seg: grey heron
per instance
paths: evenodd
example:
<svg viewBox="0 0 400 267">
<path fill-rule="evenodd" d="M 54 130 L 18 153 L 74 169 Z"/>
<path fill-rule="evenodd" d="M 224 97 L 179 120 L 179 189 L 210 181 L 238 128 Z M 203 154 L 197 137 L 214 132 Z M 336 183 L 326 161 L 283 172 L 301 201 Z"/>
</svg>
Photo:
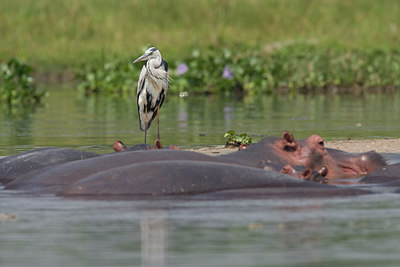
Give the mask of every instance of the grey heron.
<svg viewBox="0 0 400 267">
<path fill-rule="evenodd" d="M 168 65 L 166 61 L 162 59 L 161 53 L 154 47 L 147 49 L 143 55 L 136 59 L 133 63 L 141 61 L 146 61 L 142 68 L 138 82 L 137 93 L 137 101 L 140 125 L 140 129 L 145 132 L 145 137 L 144 142 L 146 145 L 146 139 L 147 131 L 151 124 L 154 118 L 156 118 L 157 130 L 157 138 L 160 139 L 159 130 L 159 111 L 165 99 L 169 84 Z"/>
</svg>

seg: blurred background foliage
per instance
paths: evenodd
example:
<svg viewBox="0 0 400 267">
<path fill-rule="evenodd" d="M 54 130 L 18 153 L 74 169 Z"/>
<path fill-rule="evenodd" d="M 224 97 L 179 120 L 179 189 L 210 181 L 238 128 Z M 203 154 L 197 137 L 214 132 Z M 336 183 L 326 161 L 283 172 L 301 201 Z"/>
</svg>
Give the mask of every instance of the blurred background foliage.
<svg viewBox="0 0 400 267">
<path fill-rule="evenodd" d="M 0 102 L 6 103 L 9 105 L 26 105 L 38 103 L 45 92 L 40 92 L 38 91 L 34 82 L 34 79 L 31 75 L 33 68 L 30 66 L 20 62 L 17 58 L 13 58 L 4 64 L 0 63 Z"/>
<path fill-rule="evenodd" d="M 305 46 L 296 45 L 278 49 L 266 56 L 256 51 L 238 51 L 234 53 L 227 49 L 210 49 L 205 52 L 194 50 L 192 55 L 180 60 L 170 62 L 170 69 L 171 85 L 169 91 L 183 95 L 190 94 L 207 94 L 222 93 L 226 95 L 256 94 L 280 92 L 317 93 L 354 93 L 358 94 L 364 91 L 383 92 L 394 92 L 400 85 L 400 50 L 385 51 L 378 49 L 349 50 L 341 49 L 324 49 L 314 46 Z M 78 88 L 86 94 L 102 92 L 110 94 L 123 93 L 135 91 L 141 65 L 133 65 L 130 61 L 124 60 L 105 64 L 99 67 L 86 67 L 77 73 L 77 77 L 79 81 Z"/>
<path fill-rule="evenodd" d="M 306 92 L 322 91 L 326 88 L 339 87 L 399 87 L 400 2 L 396 0 L 354 0 L 350 1 L 336 0 L 215 0 L 193 1 L 173 0 L 123 1 L 101 0 L 2 0 L 0 4 L 0 31 L 2 35 L 0 46 L 0 61 L 5 62 L 14 57 L 33 66 L 36 70 L 34 74 L 38 81 L 69 81 L 77 77 L 80 88 L 88 94 L 100 92 L 115 93 L 134 91 L 141 66 L 130 63 L 149 46 L 156 46 L 170 65 L 171 75 L 171 91 L 195 93 L 248 93 L 273 92 L 278 90 Z"/>
</svg>

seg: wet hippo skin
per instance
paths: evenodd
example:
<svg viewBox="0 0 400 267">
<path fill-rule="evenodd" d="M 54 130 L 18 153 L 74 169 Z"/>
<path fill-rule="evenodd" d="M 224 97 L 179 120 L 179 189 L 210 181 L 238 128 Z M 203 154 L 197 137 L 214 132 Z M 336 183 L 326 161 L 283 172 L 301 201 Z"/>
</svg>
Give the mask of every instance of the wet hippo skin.
<svg viewBox="0 0 400 267">
<path fill-rule="evenodd" d="M 95 157 L 99 156 L 99 154 L 77 150 L 61 148 L 40 148 L 10 156 L 0 159 L 0 184 L 6 184 L 18 177 L 19 177 L 32 171 L 38 169 L 56 165 L 67 162 Z"/>
<path fill-rule="evenodd" d="M 17 189 L 28 190 L 46 187 L 61 186 L 71 184 L 90 175 L 110 169 L 134 163 L 156 162 L 162 160 L 184 160 L 207 161 L 213 161 L 213 157 L 194 152 L 175 150 L 142 150 L 144 151 L 139 151 L 107 154 L 103 156 L 79 161 L 75 161 L 39 170 L 33 173 L 28 173 L 27 175 L 23 175 L 15 179 L 6 185 L 5 189 Z"/>
<path fill-rule="evenodd" d="M 340 150 L 325 148 L 323 138 L 317 135 L 312 135 L 307 138 L 298 140 L 294 139 L 293 135 L 285 131 L 281 138 L 273 137 L 264 138 L 257 143 L 237 152 L 219 157 L 243 165 L 256 167 L 260 162 L 265 163 L 279 163 L 284 165 L 288 164 L 292 166 L 301 165 L 317 171 L 323 167 L 327 168 L 326 178 L 332 179 L 343 178 L 354 178 L 363 176 L 380 168 L 387 164 L 381 155 L 373 151 L 362 153 L 348 153 Z"/>
<path fill-rule="evenodd" d="M 214 157 L 195 152 L 178 150 L 170 150 L 148 150 L 108 154 L 103 156 L 84 160 L 65 163 L 60 165 L 42 169 L 26 175 L 22 175 L 6 185 L 6 189 L 13 189 L 30 190 L 51 187 L 56 187 L 71 184 L 88 176 L 93 174 L 102 172 L 112 168 L 120 167 L 134 163 L 141 163 L 162 161 L 169 160 L 175 161 L 180 160 L 203 161 L 213 162 L 230 163 L 236 165 L 241 165 L 245 164 L 254 165 L 265 169 L 278 171 L 298 177 L 305 178 L 301 176 L 304 172 L 294 174 L 289 172 L 280 164 L 272 164 L 260 166 L 260 164 L 252 164 L 252 162 L 242 161 L 236 162 L 227 157 L 222 156 Z M 309 177 L 315 180 L 317 176 L 312 170 Z M 241 151 L 233 153 L 242 153 Z M 170 170 L 163 170 L 167 172 Z M 290 166 L 284 166 L 287 168 Z"/>
<path fill-rule="evenodd" d="M 63 188 L 58 194 L 61 196 L 109 196 L 150 195 L 193 194 L 197 194 L 222 190 L 245 188 L 274 187 L 330 187 L 330 186 L 298 179 L 281 173 L 254 168 L 223 163 L 218 163 L 183 160 L 178 161 L 167 161 L 149 162 L 138 164 L 133 164 L 111 169 L 91 175 L 72 184 Z"/>
<path fill-rule="evenodd" d="M 130 195 L 195 194 L 220 190 L 272 186 L 287 187 L 286 181 L 291 185 L 302 186 L 307 183 L 301 180 L 325 176 L 331 178 L 348 178 L 357 177 L 372 172 L 382 166 L 386 165 L 384 160 L 375 152 L 353 154 L 338 150 L 326 149 L 322 138 L 316 135 L 296 141 L 290 133 L 284 132 L 281 138 L 274 137 L 264 138 L 259 142 L 244 149 L 230 154 L 214 157 L 194 152 L 178 150 L 149 150 L 108 154 L 98 157 L 65 163 L 40 169 L 18 177 L 6 185 L 5 189 L 16 189 L 41 192 L 58 193 L 63 196 L 76 195 L 92 195 L 96 193 L 111 195 L 123 195 L 128 194 L 126 190 L 132 190 Z M 176 191 L 175 184 L 184 184 L 180 191 Z M 285 174 L 289 174 L 303 179 L 288 178 Z M 205 178 L 214 177 L 215 181 L 205 180 Z M 284 177 L 278 184 L 276 177 Z M 224 186 L 223 181 L 229 183 Z M 150 186 L 146 187 L 148 181 Z"/>
<path fill-rule="evenodd" d="M 360 179 L 360 182 L 368 184 L 372 184 L 379 183 L 379 184 L 392 182 L 394 181 L 398 181 L 400 178 L 400 163 L 396 163 L 398 164 L 388 165 L 390 166 L 385 166 L 378 170 L 367 175 Z"/>
</svg>

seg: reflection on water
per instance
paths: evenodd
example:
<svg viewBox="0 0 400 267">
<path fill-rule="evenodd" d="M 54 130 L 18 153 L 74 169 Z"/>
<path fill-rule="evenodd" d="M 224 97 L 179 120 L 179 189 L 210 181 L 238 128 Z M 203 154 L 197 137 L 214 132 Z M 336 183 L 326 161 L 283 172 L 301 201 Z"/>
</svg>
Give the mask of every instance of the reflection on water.
<svg viewBox="0 0 400 267">
<path fill-rule="evenodd" d="M 397 195 L 385 194 L 343 198 L 313 199 L 214 200 L 174 199 L 123 201 L 88 201 L 61 199 L 50 196 L 33 197 L 0 190 L 0 213 L 17 214 L 18 220 L 0 219 L 0 266 L 223 266 L 351 266 L 398 266 L 400 259 L 398 243 L 400 236 L 400 201 Z"/>
<path fill-rule="evenodd" d="M 166 212 L 161 210 L 157 211 L 153 211 L 149 212 L 148 217 L 144 217 L 140 222 L 141 228 L 141 266 L 146 267 L 160 267 L 167 266 L 167 253 L 168 249 L 167 244 L 168 231 L 167 227 Z"/>
<path fill-rule="evenodd" d="M 192 96 L 181 98 L 170 94 L 164 104 L 160 113 L 160 135 L 163 143 L 184 146 L 215 145 L 224 143 L 223 134 L 230 129 L 240 133 L 246 132 L 257 141 L 264 136 L 279 135 L 284 129 L 293 132 L 296 138 L 303 138 L 315 132 L 327 139 L 368 138 L 400 137 L 400 95 L 330 96 L 319 95 L 315 96 L 294 95 L 284 96 L 250 96 L 238 99 L 212 96 Z M 73 89 L 50 89 L 50 96 L 45 99 L 43 105 L 33 110 L 24 111 L 20 109 L 11 111 L 4 107 L 1 108 L 0 119 L 0 155 L 7 155 L 37 147 L 52 146 L 69 147 L 100 152 L 112 152 L 111 144 L 116 140 L 123 140 L 126 144 L 131 145 L 143 142 L 144 133 L 139 130 L 137 108 L 134 97 L 78 97 Z M 157 134 L 153 125 L 149 131 L 150 140 L 154 140 Z"/>
</svg>

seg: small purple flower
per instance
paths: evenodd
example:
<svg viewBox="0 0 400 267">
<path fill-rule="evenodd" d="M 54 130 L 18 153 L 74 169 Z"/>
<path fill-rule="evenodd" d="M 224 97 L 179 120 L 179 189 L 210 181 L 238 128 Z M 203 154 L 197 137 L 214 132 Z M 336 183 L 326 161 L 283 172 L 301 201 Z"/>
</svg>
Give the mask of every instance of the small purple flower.
<svg viewBox="0 0 400 267">
<path fill-rule="evenodd" d="M 189 70 L 187 65 L 184 63 L 182 63 L 178 65 L 177 68 L 177 72 L 178 76 L 185 74 L 188 70 Z"/>
<path fill-rule="evenodd" d="M 233 79 L 234 75 L 232 71 L 231 70 L 228 65 L 226 65 L 223 70 L 222 78 L 223 77 L 225 79 Z"/>
</svg>

